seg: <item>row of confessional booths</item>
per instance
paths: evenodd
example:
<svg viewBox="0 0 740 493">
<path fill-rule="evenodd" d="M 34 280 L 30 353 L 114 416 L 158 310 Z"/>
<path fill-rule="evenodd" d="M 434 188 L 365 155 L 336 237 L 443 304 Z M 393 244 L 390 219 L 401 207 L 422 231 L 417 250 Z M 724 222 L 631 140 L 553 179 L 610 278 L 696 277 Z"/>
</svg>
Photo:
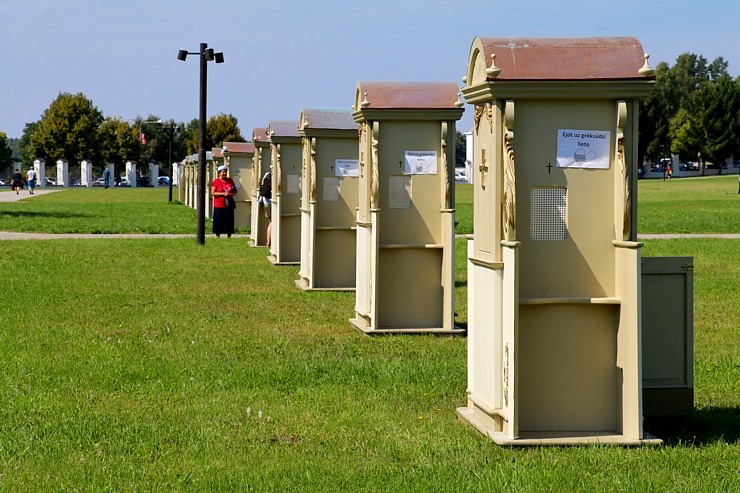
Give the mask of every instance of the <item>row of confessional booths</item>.
<svg viewBox="0 0 740 493">
<path fill-rule="evenodd" d="M 44 187 L 52 183 L 56 186 L 67 187 L 73 186 L 90 187 L 97 185 L 93 177 L 93 160 L 81 160 L 78 175 L 75 170 L 70 169 L 69 162 L 64 159 L 57 160 L 54 167 L 48 167 L 45 159 L 39 158 L 34 161 L 33 166 L 37 174 L 37 181 L 40 187 Z M 123 185 L 135 188 L 139 185 L 156 187 L 160 186 L 159 179 L 159 165 L 151 162 L 147 167 L 148 175 L 143 174 L 144 169 L 138 166 L 136 161 L 128 160 L 122 174 L 116 170 L 114 163 L 108 163 L 104 166 L 109 172 L 109 183 L 110 187 Z M 180 163 L 172 163 L 173 169 L 173 184 L 177 187 L 180 174 Z M 52 169 L 54 173 L 52 179 Z M 73 178 L 79 176 L 79 179 Z"/>
<path fill-rule="evenodd" d="M 637 145 L 639 100 L 649 94 L 655 77 L 638 39 L 621 37 L 562 39 L 532 38 L 477 38 L 472 42 L 462 93 L 474 114 L 474 234 L 467 237 L 467 328 L 456 326 L 454 309 L 455 269 L 455 133 L 464 108 L 457 83 L 358 82 L 350 109 L 303 108 L 296 121 L 272 121 L 264 128 L 254 128 L 251 143 L 228 142 L 213 151 L 207 183 L 223 163 L 244 193 L 237 195 L 236 224 L 251 227 L 251 247 L 266 247 L 268 218 L 258 203 L 259 184 L 266 170 L 272 172 L 271 242 L 268 259 L 275 265 L 299 264 L 297 286 L 304 290 L 355 290 L 356 300 L 351 325 L 367 334 L 409 333 L 467 334 L 468 351 L 467 405 L 458 409 L 459 417 L 501 445 L 594 443 L 655 444 L 661 441 L 643 430 L 644 415 L 687 414 L 693 411 L 692 258 L 645 258 L 637 238 Z M 184 166 L 179 199 L 195 208 L 198 166 Z"/>
</svg>

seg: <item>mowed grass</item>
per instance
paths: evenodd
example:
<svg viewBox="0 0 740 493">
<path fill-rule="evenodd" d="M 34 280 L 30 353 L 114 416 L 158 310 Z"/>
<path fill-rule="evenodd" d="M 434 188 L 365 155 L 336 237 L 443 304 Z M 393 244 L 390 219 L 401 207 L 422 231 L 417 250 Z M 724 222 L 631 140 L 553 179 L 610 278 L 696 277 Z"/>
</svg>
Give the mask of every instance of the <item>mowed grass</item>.
<svg viewBox="0 0 740 493">
<path fill-rule="evenodd" d="M 457 419 L 454 408 L 465 405 L 467 340 L 463 337 L 406 336 L 368 337 L 351 328 L 355 293 L 302 291 L 295 287 L 298 266 L 278 267 L 267 262 L 265 248 L 249 248 L 244 239 L 216 240 L 209 235 L 205 246 L 197 246 L 192 238 L 13 241 L 1 242 L 0 325 L 0 491 L 678 491 L 739 491 L 740 454 L 740 348 L 737 343 L 740 324 L 740 249 L 738 240 L 701 239 L 648 241 L 644 255 L 690 255 L 695 257 L 695 415 L 691 418 L 648 423 L 648 430 L 657 431 L 667 444 L 657 448 L 580 447 L 511 449 L 498 447 Z M 464 239 L 456 240 L 457 322 L 467 323 Z M 178 209 L 194 223 L 194 210 L 161 202 L 153 209 Z"/>
<path fill-rule="evenodd" d="M 181 233 L 194 234 L 196 229 L 193 210 L 176 202 L 178 190 L 173 188 L 173 202 L 168 202 L 168 190 L 164 188 L 106 188 L 74 188 L 59 190 L 54 193 L 29 197 L 26 190 L 21 191 L 29 198 L 14 203 L 0 202 L 0 231 L 13 231 L 55 233 L 89 233 L 93 234 L 134 233 Z"/>
<path fill-rule="evenodd" d="M 638 190 L 638 233 L 740 233 L 740 195 L 738 191 L 738 175 L 686 178 L 666 180 L 640 180 Z"/>
<path fill-rule="evenodd" d="M 740 198 L 737 175 L 727 175 L 696 178 L 686 178 L 667 180 L 638 180 L 638 233 L 740 233 Z M 473 233 L 473 185 L 465 184 L 456 184 L 456 233 L 461 234 Z"/>
</svg>

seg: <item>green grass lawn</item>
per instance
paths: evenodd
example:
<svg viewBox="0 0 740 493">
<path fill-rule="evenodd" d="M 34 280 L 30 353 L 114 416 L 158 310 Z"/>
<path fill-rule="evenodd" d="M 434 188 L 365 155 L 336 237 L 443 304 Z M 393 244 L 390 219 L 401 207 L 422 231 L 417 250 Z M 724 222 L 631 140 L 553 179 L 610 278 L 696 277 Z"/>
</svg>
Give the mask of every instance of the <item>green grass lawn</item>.
<svg viewBox="0 0 740 493">
<path fill-rule="evenodd" d="M 0 203 L 0 231 L 14 231 L 56 233 L 90 233 L 94 234 L 131 233 L 180 233 L 194 234 L 196 228 L 193 209 L 176 202 L 177 190 L 173 190 L 173 202 L 168 202 L 168 188 L 74 188 L 62 190 L 13 203 Z M 210 231 L 210 223 L 206 230 Z"/>
<path fill-rule="evenodd" d="M 740 233 L 740 198 L 737 175 L 726 175 L 700 178 L 686 178 L 667 180 L 638 180 L 638 233 Z M 456 184 L 456 219 L 458 223 L 456 231 L 459 235 L 473 232 L 473 185 Z"/>
<path fill-rule="evenodd" d="M 740 194 L 738 194 L 738 175 L 686 178 L 667 180 L 640 180 L 638 191 L 638 233 L 740 233 Z"/>
<path fill-rule="evenodd" d="M 111 239 L 1 242 L 0 330 L 0 491 L 484 491 L 740 491 L 740 312 L 740 241 L 716 239 L 651 240 L 645 243 L 644 255 L 690 255 L 695 257 L 695 414 L 690 418 L 646 423 L 666 441 L 661 448 L 592 447 L 503 449 L 456 418 L 455 408 L 466 404 L 466 341 L 465 337 L 405 336 L 367 337 L 351 327 L 355 293 L 302 291 L 294 286 L 298 266 L 274 266 L 265 259 L 266 248 L 249 248 L 245 239 L 209 239 L 200 247 L 191 239 Z M 167 227 L 169 214 L 182 215 L 192 230 L 196 213 L 185 206 L 166 204 L 166 191 L 137 190 L 115 208 L 125 214 L 123 231 L 143 231 L 132 211 L 162 219 L 162 232 L 179 232 L 179 226 Z M 62 210 L 71 217 L 82 216 L 93 204 L 66 191 L 15 204 L 0 204 L 3 215 L 41 222 L 37 215 L 20 216 L 17 211 Z M 466 323 L 465 239 L 457 240 L 456 286 L 458 322 Z"/>
</svg>

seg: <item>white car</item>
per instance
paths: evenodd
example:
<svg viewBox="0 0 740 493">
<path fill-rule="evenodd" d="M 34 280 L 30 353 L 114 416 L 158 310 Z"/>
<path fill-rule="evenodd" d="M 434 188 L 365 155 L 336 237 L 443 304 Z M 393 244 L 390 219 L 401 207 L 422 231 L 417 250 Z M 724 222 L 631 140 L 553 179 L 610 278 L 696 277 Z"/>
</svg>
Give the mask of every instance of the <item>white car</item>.
<svg viewBox="0 0 740 493">
<path fill-rule="evenodd" d="M 465 173 L 460 171 L 456 171 L 455 174 L 455 180 L 458 181 L 467 181 L 467 177 Z"/>
</svg>

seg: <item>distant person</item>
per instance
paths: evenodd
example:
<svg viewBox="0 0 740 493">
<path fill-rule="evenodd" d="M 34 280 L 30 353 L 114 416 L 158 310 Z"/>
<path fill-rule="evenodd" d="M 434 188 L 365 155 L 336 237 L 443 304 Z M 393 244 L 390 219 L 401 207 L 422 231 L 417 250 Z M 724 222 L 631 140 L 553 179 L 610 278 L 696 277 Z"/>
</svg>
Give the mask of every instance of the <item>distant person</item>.
<svg viewBox="0 0 740 493">
<path fill-rule="evenodd" d="M 116 187 L 120 187 L 121 185 L 121 176 L 118 174 L 116 174 L 115 177 L 115 185 Z"/>
<path fill-rule="evenodd" d="M 110 176 L 110 172 L 108 168 L 105 168 L 103 172 L 104 188 L 107 189 L 109 188 Z"/>
<path fill-rule="evenodd" d="M 666 172 L 668 179 L 671 179 L 672 175 L 672 168 L 670 164 L 668 164 L 666 170 Z"/>
<path fill-rule="evenodd" d="M 221 234 L 226 234 L 229 239 L 234 232 L 234 217 L 235 203 L 233 197 L 238 191 L 233 180 L 227 176 L 229 170 L 224 164 L 217 168 L 218 175 L 211 184 L 211 194 L 213 197 L 213 222 L 212 231 L 219 239 Z"/>
<path fill-rule="evenodd" d="M 36 186 L 37 177 L 37 173 L 33 167 L 28 170 L 28 171 L 26 175 L 26 178 L 29 189 L 29 194 L 34 194 L 34 190 Z"/>
<path fill-rule="evenodd" d="M 19 170 L 20 169 L 15 169 L 14 173 L 12 174 L 11 181 L 11 186 L 12 190 L 19 194 L 19 190 L 21 189 L 22 183 L 22 176 Z"/>
<path fill-rule="evenodd" d="M 259 206 L 263 208 L 265 215 L 268 220 L 266 245 L 269 249 L 271 245 L 271 195 L 272 191 L 271 182 L 271 172 L 269 171 L 264 174 L 259 189 Z"/>
</svg>

